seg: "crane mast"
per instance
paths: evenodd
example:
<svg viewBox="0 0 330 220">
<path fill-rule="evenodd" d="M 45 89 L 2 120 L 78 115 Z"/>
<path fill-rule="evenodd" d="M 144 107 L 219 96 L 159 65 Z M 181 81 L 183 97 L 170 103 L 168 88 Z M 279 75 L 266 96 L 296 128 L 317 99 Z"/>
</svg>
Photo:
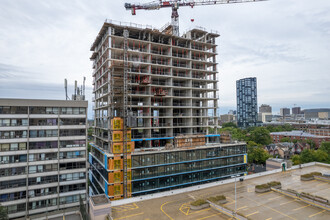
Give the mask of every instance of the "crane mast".
<svg viewBox="0 0 330 220">
<path fill-rule="evenodd" d="M 154 1 L 147 3 L 141 4 L 137 4 L 125 3 L 125 6 L 126 10 L 131 10 L 132 15 L 136 15 L 136 10 L 158 10 L 161 8 L 172 8 L 171 20 L 172 30 L 172 34 L 176 36 L 179 36 L 179 16 L 178 11 L 179 7 L 185 6 L 189 6 L 193 8 L 194 6 L 213 5 L 222 4 L 243 3 L 251 2 L 268 1 L 266 0 L 160 0 L 158 1 Z"/>
</svg>

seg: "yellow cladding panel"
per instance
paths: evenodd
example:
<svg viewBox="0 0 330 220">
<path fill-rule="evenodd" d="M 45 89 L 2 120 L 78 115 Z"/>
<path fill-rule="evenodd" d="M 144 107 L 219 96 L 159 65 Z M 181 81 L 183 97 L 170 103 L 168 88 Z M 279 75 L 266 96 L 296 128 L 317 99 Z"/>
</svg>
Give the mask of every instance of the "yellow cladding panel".
<svg viewBox="0 0 330 220">
<path fill-rule="evenodd" d="M 118 185 L 114 185 L 114 196 L 122 195 L 123 187 L 122 189 L 122 184 Z"/>
<path fill-rule="evenodd" d="M 115 142 L 121 142 L 125 141 L 123 139 L 123 131 L 113 131 L 112 134 L 112 140 Z M 131 131 L 127 131 L 127 142 L 130 142 L 131 140 Z"/>
<path fill-rule="evenodd" d="M 113 131 L 113 141 L 116 142 L 122 142 L 123 140 L 123 132 L 121 131 Z"/>
<path fill-rule="evenodd" d="M 245 153 L 244 158 L 244 163 L 247 163 L 247 155 Z"/>
<path fill-rule="evenodd" d="M 113 130 L 122 130 L 123 128 L 123 119 L 118 117 L 116 117 L 112 119 L 111 122 L 111 126 Z"/>
<path fill-rule="evenodd" d="M 115 154 L 122 154 L 123 152 L 123 143 L 121 142 L 116 142 L 112 144 L 112 152 Z M 134 152 L 134 144 L 135 146 L 134 142 L 127 142 L 127 152 L 129 153 Z"/>
<path fill-rule="evenodd" d="M 114 154 L 118 154 L 122 153 L 122 145 L 124 144 L 120 143 L 113 143 L 113 152 Z"/>
<path fill-rule="evenodd" d="M 119 172 L 115 172 L 114 175 L 114 183 L 120 183 L 121 181 L 121 174 L 123 173 Z"/>
<path fill-rule="evenodd" d="M 117 161 L 115 158 L 114 163 L 114 170 L 120 170 L 121 168 L 122 160 L 121 159 L 117 159 Z"/>
</svg>

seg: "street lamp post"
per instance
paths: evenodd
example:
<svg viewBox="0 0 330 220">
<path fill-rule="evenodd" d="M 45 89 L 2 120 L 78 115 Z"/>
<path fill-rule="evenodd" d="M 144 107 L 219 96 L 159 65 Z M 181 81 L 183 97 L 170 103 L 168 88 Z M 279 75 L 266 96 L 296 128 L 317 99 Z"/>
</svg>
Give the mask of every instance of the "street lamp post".
<svg viewBox="0 0 330 220">
<path fill-rule="evenodd" d="M 234 216 L 236 216 L 237 208 L 237 200 L 236 185 L 236 177 L 239 177 L 239 175 L 235 175 L 230 177 L 235 178 L 235 205 Z"/>
</svg>

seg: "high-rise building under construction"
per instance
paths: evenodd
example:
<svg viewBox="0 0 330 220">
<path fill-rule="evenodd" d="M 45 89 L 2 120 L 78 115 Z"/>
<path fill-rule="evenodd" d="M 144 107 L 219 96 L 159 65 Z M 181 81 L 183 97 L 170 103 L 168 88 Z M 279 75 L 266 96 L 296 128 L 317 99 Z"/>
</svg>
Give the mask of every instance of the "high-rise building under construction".
<svg viewBox="0 0 330 220">
<path fill-rule="evenodd" d="M 114 199 L 151 193 L 227 178 L 234 174 L 244 175 L 246 168 L 246 143 L 220 144 L 219 139 L 216 111 L 218 107 L 217 84 L 216 39 L 220 34 L 213 32 L 208 32 L 202 28 L 196 28 L 188 31 L 180 37 L 172 34 L 170 25 L 158 30 L 149 26 L 121 23 L 106 20 L 92 46 L 94 98 L 95 105 L 94 138 L 89 159 L 91 165 L 90 176 L 90 194 L 106 193 L 110 199 Z"/>
</svg>

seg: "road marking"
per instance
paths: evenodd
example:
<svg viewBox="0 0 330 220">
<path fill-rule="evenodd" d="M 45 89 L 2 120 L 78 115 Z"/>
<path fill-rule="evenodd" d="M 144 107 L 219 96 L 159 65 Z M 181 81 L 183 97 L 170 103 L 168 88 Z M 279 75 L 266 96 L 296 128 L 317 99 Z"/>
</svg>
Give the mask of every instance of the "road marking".
<svg viewBox="0 0 330 220">
<path fill-rule="evenodd" d="M 215 214 L 201 218 L 200 218 L 196 220 L 201 220 L 209 218 L 215 216 L 222 214 L 223 213 L 219 213 Z"/>
<path fill-rule="evenodd" d="M 197 211 L 191 212 L 190 211 L 188 215 L 190 215 L 198 213 L 205 211 L 207 211 L 211 209 L 212 208 L 206 208 L 208 209 L 204 209 Z"/>
<path fill-rule="evenodd" d="M 248 214 L 248 215 L 245 216 L 248 217 L 255 214 L 259 213 L 259 211 L 256 211 L 256 212 Z"/>
<path fill-rule="evenodd" d="M 272 218 L 273 217 L 266 219 L 267 220 L 271 220 Z"/>
<path fill-rule="evenodd" d="M 296 211 L 304 208 L 310 206 L 310 204 L 308 205 L 294 209 L 292 210 L 295 211 Z"/>
<path fill-rule="evenodd" d="M 310 218 L 317 215 L 322 213 L 326 211 L 327 210 L 322 210 L 324 211 L 321 211 L 312 215 L 309 216 L 309 218 Z"/>
<path fill-rule="evenodd" d="M 190 207 L 189 203 L 183 203 L 179 209 L 183 214 L 188 215 L 190 208 Z M 186 209 L 188 210 L 183 210 Z"/>
<path fill-rule="evenodd" d="M 297 201 L 295 198 L 294 200 L 283 203 L 279 204 L 282 205 L 283 205 L 291 203 Z"/>
<path fill-rule="evenodd" d="M 248 188 L 247 192 L 253 192 L 254 191 L 253 188 Z"/>
<path fill-rule="evenodd" d="M 228 199 L 232 200 L 233 201 L 225 204 L 224 205 L 224 206 L 229 205 L 235 203 L 235 200 L 229 197 L 225 197 Z"/>
<path fill-rule="evenodd" d="M 266 195 L 265 194 L 273 193 L 273 191 L 269 191 L 271 192 L 266 192 L 259 195 L 258 194 L 258 198 L 260 196 Z"/>
<path fill-rule="evenodd" d="M 270 207 L 266 205 L 261 204 L 261 203 L 247 197 L 244 198 L 247 199 L 251 201 L 255 202 L 255 203 L 270 209 L 276 212 L 281 214 L 282 215 L 294 220 L 296 220 L 296 219 L 288 215 L 287 215 L 284 213 Z"/>
<path fill-rule="evenodd" d="M 117 212 L 124 212 L 140 208 L 135 204 L 137 203 L 133 203 L 133 204 L 119 206 L 117 207 L 113 207 L 113 209 Z"/>
<path fill-rule="evenodd" d="M 167 214 L 163 209 L 163 206 L 167 204 L 173 202 L 177 202 L 175 201 L 168 201 L 170 202 L 163 203 L 160 208 L 161 210 L 169 219 L 174 220 L 174 219 Z"/>
<path fill-rule="evenodd" d="M 187 216 L 190 215 L 198 213 L 205 211 L 207 211 L 211 209 L 211 208 L 204 209 L 197 211 L 192 211 L 192 213 L 190 207 L 189 203 L 183 203 L 179 209 L 183 214 Z"/>
<path fill-rule="evenodd" d="M 280 195 L 282 196 L 278 196 L 273 198 L 269 198 L 268 200 L 274 200 L 284 196 L 285 195 Z"/>
<path fill-rule="evenodd" d="M 321 186 L 329 183 L 326 182 L 324 183 L 320 183 L 315 186 Z"/>
<path fill-rule="evenodd" d="M 115 220 L 124 219 L 129 218 L 135 216 L 144 214 L 144 212 L 142 212 L 140 213 L 134 214 L 122 217 L 118 218 L 113 219 Z"/>
<path fill-rule="evenodd" d="M 196 198 L 192 195 L 188 194 L 188 196 L 194 200 L 196 200 Z"/>
<path fill-rule="evenodd" d="M 237 209 L 238 210 L 243 209 L 248 207 L 249 206 L 244 206 Z"/>
<path fill-rule="evenodd" d="M 235 220 L 239 219 L 231 214 L 233 213 L 229 213 L 223 210 L 222 210 L 215 206 L 211 205 L 213 207 L 219 211 L 221 212 L 210 216 L 208 216 L 197 220 L 201 220 L 207 218 L 212 217 L 216 215 L 222 214 L 222 213 L 226 215 L 231 217 L 233 219 L 237 219 Z"/>
</svg>

